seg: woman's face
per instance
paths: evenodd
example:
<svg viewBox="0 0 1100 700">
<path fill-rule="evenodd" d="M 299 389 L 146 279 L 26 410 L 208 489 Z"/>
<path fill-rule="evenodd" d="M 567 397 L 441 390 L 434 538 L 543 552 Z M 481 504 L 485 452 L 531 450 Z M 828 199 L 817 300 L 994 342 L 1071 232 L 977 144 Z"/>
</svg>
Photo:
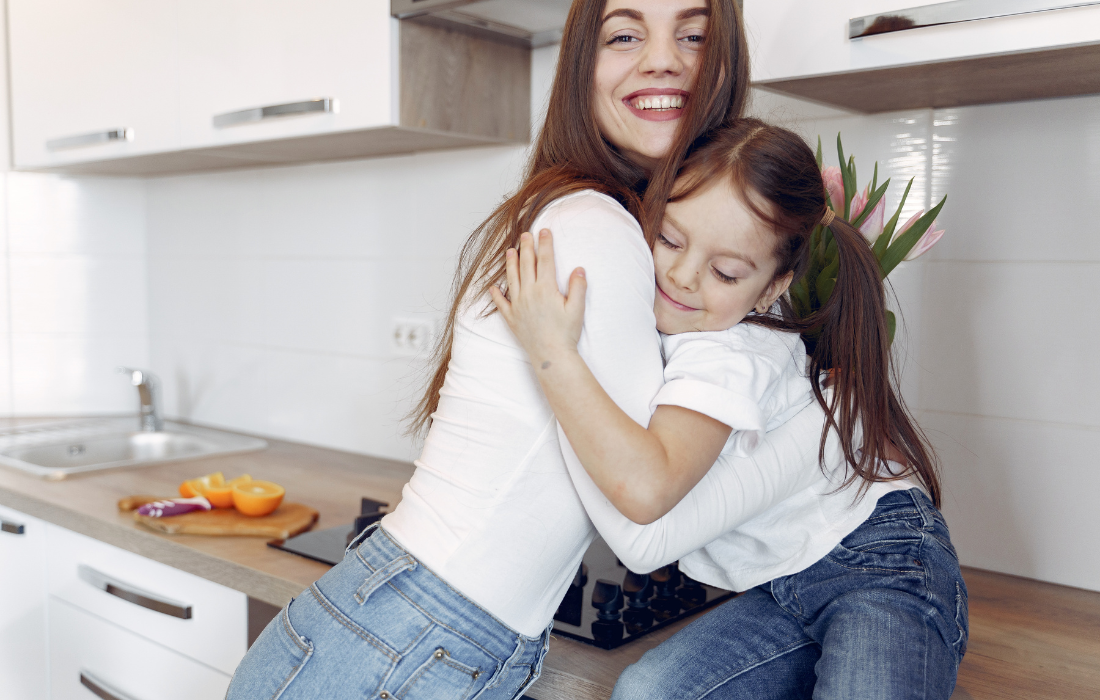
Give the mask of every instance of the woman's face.
<svg viewBox="0 0 1100 700">
<path fill-rule="evenodd" d="M 596 119 L 602 135 L 634 163 L 651 171 L 669 151 L 693 83 L 707 25 L 708 7 L 706 0 L 607 0 L 597 54 L 594 94 Z"/>
<path fill-rule="evenodd" d="M 657 288 L 654 307 L 658 331 L 669 334 L 697 331 L 718 331 L 733 327 L 755 308 L 767 309 L 789 287 L 791 273 L 776 278 L 775 233 L 755 215 L 729 181 L 722 179 L 700 189 L 690 197 L 667 205 L 662 230 L 653 249 Z"/>
</svg>

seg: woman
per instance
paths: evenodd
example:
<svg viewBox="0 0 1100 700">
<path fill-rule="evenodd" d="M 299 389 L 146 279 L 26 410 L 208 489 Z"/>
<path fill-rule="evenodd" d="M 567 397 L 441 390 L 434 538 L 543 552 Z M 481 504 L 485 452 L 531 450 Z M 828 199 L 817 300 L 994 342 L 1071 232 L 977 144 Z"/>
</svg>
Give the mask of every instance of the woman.
<svg viewBox="0 0 1100 700">
<path fill-rule="evenodd" d="M 487 288 L 502 279 L 505 251 L 516 244 L 520 232 L 542 224 L 554 229 L 562 269 L 583 265 L 589 273 L 588 321 L 579 349 L 611 396 L 638 422 L 648 421 L 648 403 L 662 383 L 662 365 L 653 315 L 653 266 L 649 245 L 677 170 L 690 143 L 741 114 L 747 88 L 748 59 L 737 6 L 730 0 L 577 0 L 569 13 L 557 72 L 546 121 L 522 187 L 473 234 L 461 257 L 453 304 L 435 373 L 418 414 L 418 426 L 429 428 L 424 450 L 397 509 L 350 548 L 344 560 L 285 608 L 251 648 L 232 680 L 228 698 L 514 698 L 539 675 L 553 614 L 596 532 L 577 493 L 595 489 L 559 432 L 523 352 L 499 316 L 490 314 Z M 717 465 L 670 516 L 640 530 L 606 503 L 586 503 L 602 534 L 629 567 L 645 571 L 701 546 L 731 526 L 725 518 L 744 471 L 768 480 L 785 471 L 815 470 L 822 413 L 805 412 L 768 437 L 757 459 Z M 743 513 L 768 506 L 762 502 L 735 504 Z"/>
</svg>

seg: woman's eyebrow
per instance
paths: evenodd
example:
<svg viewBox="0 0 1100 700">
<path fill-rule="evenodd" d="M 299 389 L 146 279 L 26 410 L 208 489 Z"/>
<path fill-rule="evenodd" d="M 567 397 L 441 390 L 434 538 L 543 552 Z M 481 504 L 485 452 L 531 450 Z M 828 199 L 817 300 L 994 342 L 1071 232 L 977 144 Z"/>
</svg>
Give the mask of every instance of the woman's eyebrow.
<svg viewBox="0 0 1100 700">
<path fill-rule="evenodd" d="M 626 17 L 626 18 L 638 21 L 643 21 L 644 15 L 639 11 L 627 8 L 623 8 L 612 11 L 603 18 L 602 22 L 606 22 L 610 19 L 616 17 Z"/>
<path fill-rule="evenodd" d="M 709 17 L 710 11 L 708 7 L 695 7 L 684 10 L 677 14 L 677 20 L 683 20 L 695 17 L 703 16 L 704 17 Z"/>
</svg>

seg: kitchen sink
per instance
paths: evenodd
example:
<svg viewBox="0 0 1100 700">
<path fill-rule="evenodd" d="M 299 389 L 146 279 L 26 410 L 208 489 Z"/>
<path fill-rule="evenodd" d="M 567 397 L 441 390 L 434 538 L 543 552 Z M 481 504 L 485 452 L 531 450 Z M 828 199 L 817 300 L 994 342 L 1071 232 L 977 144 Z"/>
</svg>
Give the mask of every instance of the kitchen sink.
<svg viewBox="0 0 1100 700">
<path fill-rule="evenodd" d="M 163 431 L 141 432 L 137 418 L 126 417 L 30 425 L 0 431 L 0 463 L 53 480 L 62 479 L 73 474 L 258 450 L 267 447 L 265 440 L 165 420 Z"/>
</svg>

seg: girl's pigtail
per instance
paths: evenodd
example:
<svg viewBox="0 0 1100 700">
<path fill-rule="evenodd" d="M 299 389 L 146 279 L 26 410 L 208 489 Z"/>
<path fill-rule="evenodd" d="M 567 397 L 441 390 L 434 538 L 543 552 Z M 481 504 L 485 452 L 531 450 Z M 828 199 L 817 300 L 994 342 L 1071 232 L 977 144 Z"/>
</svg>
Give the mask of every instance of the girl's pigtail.
<svg viewBox="0 0 1100 700">
<path fill-rule="evenodd" d="M 877 259 L 859 231 L 842 219 L 836 218 L 828 227 L 838 251 L 839 267 L 835 285 L 829 299 L 816 315 L 815 344 L 810 355 L 811 377 L 827 374 L 831 377 L 832 397 L 827 403 L 819 384 L 812 386 L 819 401 L 827 406 L 828 429 L 837 430 L 846 459 L 854 470 L 844 485 L 859 479 L 861 495 L 873 482 L 904 478 L 916 472 L 930 492 L 933 501 L 939 503 L 939 486 L 933 461 L 924 446 L 923 436 L 893 389 L 889 336 L 886 319 L 885 291 Z M 883 474 L 880 465 L 891 459 L 911 466 L 895 474 Z M 826 432 L 822 438 L 819 456 L 824 457 Z"/>
</svg>

